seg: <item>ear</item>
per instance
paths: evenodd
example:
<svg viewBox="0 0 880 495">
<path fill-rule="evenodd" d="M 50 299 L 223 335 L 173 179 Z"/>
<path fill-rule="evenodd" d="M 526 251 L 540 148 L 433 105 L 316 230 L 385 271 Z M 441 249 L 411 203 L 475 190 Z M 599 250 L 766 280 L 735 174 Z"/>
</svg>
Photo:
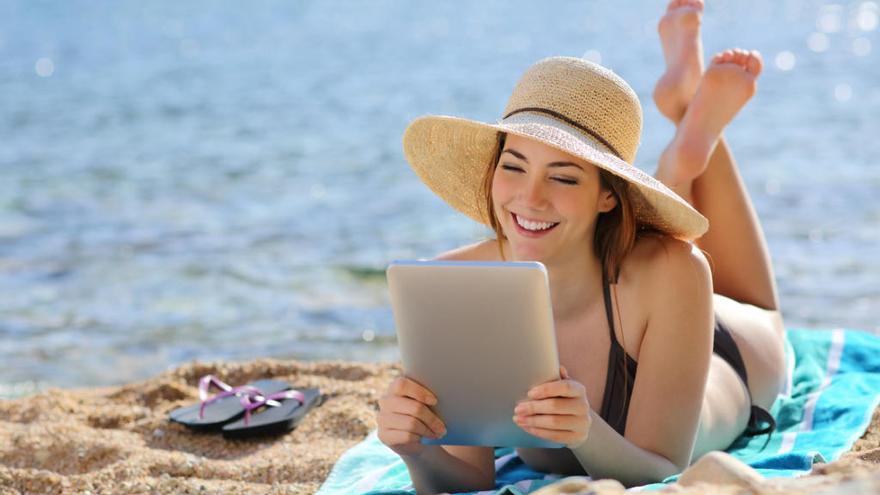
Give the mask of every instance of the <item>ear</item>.
<svg viewBox="0 0 880 495">
<path fill-rule="evenodd" d="M 598 200 L 597 208 L 599 212 L 604 213 L 613 210 L 617 206 L 618 202 L 616 197 L 610 189 L 601 189 Z"/>
</svg>

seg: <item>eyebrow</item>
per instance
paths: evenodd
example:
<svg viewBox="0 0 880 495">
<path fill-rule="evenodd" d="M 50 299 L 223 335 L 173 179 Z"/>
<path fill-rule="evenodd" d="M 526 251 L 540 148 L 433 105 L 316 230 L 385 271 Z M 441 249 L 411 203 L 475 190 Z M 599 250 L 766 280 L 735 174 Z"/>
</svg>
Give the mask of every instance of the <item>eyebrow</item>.
<svg viewBox="0 0 880 495">
<path fill-rule="evenodd" d="M 567 161 L 556 161 L 548 164 L 547 167 L 574 167 L 579 169 L 583 171 L 583 167 L 575 163 Z M 528 159 L 524 155 L 517 151 L 511 148 L 508 148 L 502 151 L 502 156 L 504 153 L 508 153 L 521 160 L 529 164 Z"/>
</svg>

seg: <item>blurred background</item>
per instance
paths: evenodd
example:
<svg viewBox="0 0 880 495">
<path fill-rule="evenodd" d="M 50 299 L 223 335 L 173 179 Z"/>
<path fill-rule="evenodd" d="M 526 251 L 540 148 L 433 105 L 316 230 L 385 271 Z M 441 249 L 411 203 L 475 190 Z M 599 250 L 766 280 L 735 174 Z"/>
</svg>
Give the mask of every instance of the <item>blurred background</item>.
<svg viewBox="0 0 880 495">
<path fill-rule="evenodd" d="M 581 56 L 609 66 L 633 85 L 645 107 L 645 125 L 637 165 L 650 173 L 674 129 L 654 108 L 650 91 L 665 67 L 655 28 L 667 2 L 387 1 L 136 2 L 0 0 L 0 397 L 12 397 L 50 386 L 92 386 L 137 380 L 190 360 L 277 358 L 388 361 L 398 358 L 383 269 L 391 259 L 425 257 L 483 238 L 487 232 L 434 197 L 403 161 L 400 140 L 408 121 L 425 113 L 457 115 L 487 121 L 497 120 L 519 75 L 533 62 L 550 55 Z M 726 132 L 766 230 L 788 327 L 857 328 L 880 334 L 880 40 L 877 2 L 708 0 L 702 29 L 707 57 L 729 46 L 760 50 L 766 63 L 757 95 Z"/>
</svg>

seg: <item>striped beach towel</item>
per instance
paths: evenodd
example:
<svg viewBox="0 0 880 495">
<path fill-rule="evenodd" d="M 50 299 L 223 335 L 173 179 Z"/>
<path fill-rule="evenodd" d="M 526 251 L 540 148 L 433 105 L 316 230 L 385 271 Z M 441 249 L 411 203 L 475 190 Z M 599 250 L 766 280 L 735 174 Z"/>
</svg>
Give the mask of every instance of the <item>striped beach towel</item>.
<svg viewBox="0 0 880 495">
<path fill-rule="evenodd" d="M 835 329 L 831 330 L 788 330 L 789 384 L 770 410 L 777 421 L 777 429 L 767 442 L 767 436 L 741 437 L 727 450 L 734 456 L 750 465 L 767 477 L 792 477 L 809 472 L 814 463 L 832 461 L 851 448 L 853 444 L 865 431 L 880 400 L 880 337 L 854 330 Z M 358 493 L 409 494 L 415 493 L 406 467 L 399 457 L 381 443 L 374 432 L 365 440 L 342 455 L 319 491 L 319 495 L 354 494 Z M 526 494 L 555 482 L 560 476 L 541 473 L 528 468 L 512 449 L 496 449 L 496 490 L 478 493 L 513 495 Z M 630 489 L 634 491 L 651 491 L 677 479 L 674 475 L 661 483 Z"/>
</svg>

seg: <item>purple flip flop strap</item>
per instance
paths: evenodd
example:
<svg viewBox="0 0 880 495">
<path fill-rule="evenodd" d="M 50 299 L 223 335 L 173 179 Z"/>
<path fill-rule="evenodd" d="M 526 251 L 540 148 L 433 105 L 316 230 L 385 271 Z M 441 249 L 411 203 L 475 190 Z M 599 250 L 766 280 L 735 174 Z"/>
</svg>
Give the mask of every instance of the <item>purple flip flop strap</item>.
<svg viewBox="0 0 880 495">
<path fill-rule="evenodd" d="M 235 396 L 239 397 L 241 405 L 246 408 L 246 413 L 249 413 L 248 407 L 251 402 L 250 397 L 261 398 L 265 395 L 261 390 L 256 387 L 250 386 L 241 386 L 233 387 L 214 376 L 209 374 L 202 377 L 199 381 L 198 390 L 200 401 L 199 419 L 204 419 L 204 410 L 208 405 L 226 397 Z M 222 391 L 210 397 L 208 396 L 211 386 L 218 388 Z"/>
<path fill-rule="evenodd" d="M 246 395 L 241 397 L 242 403 L 245 409 L 244 424 L 248 425 L 250 417 L 251 411 L 256 409 L 265 405 L 276 407 L 282 404 L 277 401 L 290 399 L 297 400 L 301 405 L 305 403 L 305 396 L 302 392 L 291 389 L 279 392 L 266 396 L 260 394 L 256 395 Z M 253 403 L 250 399 L 254 399 Z"/>
</svg>

